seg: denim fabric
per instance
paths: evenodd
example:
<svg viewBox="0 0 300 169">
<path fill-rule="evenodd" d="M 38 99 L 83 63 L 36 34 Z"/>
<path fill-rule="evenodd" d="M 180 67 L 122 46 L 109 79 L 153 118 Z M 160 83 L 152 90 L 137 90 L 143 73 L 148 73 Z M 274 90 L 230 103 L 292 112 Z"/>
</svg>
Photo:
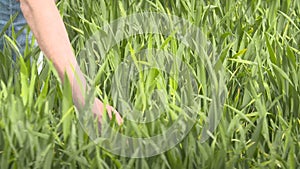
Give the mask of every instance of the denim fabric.
<svg viewBox="0 0 300 169">
<path fill-rule="evenodd" d="M 26 22 L 22 14 L 20 7 L 20 3 L 15 0 L 0 0 L 0 33 L 1 33 L 4 27 L 9 21 L 12 16 L 17 13 L 19 14 L 10 26 L 6 31 L 5 34 L 11 37 L 12 35 L 12 28 L 14 28 L 14 30 L 16 33 L 22 29 L 26 24 Z M 25 45 L 26 39 L 26 34 L 27 30 L 25 28 L 21 35 L 17 37 L 17 42 L 20 49 L 19 49 L 21 53 L 23 53 Z M 3 49 L 3 37 L 0 37 L 0 50 Z"/>
</svg>

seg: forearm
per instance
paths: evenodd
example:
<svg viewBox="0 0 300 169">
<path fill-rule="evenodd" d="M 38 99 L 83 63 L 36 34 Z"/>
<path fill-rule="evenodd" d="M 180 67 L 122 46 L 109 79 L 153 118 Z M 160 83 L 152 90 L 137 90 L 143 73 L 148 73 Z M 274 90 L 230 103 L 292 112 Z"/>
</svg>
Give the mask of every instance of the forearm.
<svg viewBox="0 0 300 169">
<path fill-rule="evenodd" d="M 48 58 L 52 61 L 55 67 L 59 74 L 60 78 L 64 81 L 64 76 L 66 72 L 72 86 L 73 97 L 76 105 L 82 107 L 85 103 L 85 93 L 88 87 L 83 76 L 83 75 L 78 66 L 74 55 L 72 49 L 64 24 L 53 0 L 20 0 L 22 12 L 38 42 L 39 46 L 46 56 Z M 111 119 L 113 111 L 116 116 L 119 126 L 122 122 L 122 119 L 118 112 L 117 112 L 110 106 L 104 107 L 103 103 L 98 99 L 96 97 L 94 104 L 92 108 L 93 113 L 97 116 L 99 121 L 101 121 L 102 115 L 105 107 Z"/>
<path fill-rule="evenodd" d="M 74 76 L 76 67 L 78 66 L 72 50 L 72 48 L 64 24 L 55 4 L 54 0 L 20 0 L 21 8 L 25 18 L 30 27 L 38 42 L 39 46 L 46 56 L 46 57 L 52 61 L 62 81 L 64 81 L 64 75 L 66 72 L 70 80 L 72 87 L 78 92 L 72 94 L 76 97 L 80 96 L 79 95 L 79 85 L 73 82 L 76 81 Z M 85 82 L 81 72 L 79 69 L 76 73 L 80 78 L 83 85 L 85 87 Z M 82 101 L 82 97 L 80 100 Z"/>
</svg>

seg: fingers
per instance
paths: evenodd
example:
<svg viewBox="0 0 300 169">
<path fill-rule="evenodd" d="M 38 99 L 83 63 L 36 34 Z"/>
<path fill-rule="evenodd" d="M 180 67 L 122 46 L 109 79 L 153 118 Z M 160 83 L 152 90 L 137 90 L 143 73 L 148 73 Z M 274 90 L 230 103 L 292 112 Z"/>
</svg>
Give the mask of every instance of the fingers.
<svg viewBox="0 0 300 169">
<path fill-rule="evenodd" d="M 114 117 L 112 116 L 115 115 L 116 120 L 119 126 L 120 125 L 123 123 L 123 120 L 121 116 L 112 106 L 108 105 L 105 106 L 106 110 L 106 111 L 104 110 L 104 106 L 102 102 L 101 101 L 97 99 L 94 104 L 93 113 L 97 116 L 100 123 L 101 123 L 102 118 L 103 114 L 103 112 L 106 112 L 108 113 L 108 116 L 110 120 Z"/>
<path fill-rule="evenodd" d="M 118 125 L 122 125 L 123 124 L 123 120 L 119 113 L 116 111 L 115 110 L 116 121 L 117 119 Z"/>
<path fill-rule="evenodd" d="M 111 106 L 107 105 L 106 108 L 109 118 L 112 119 L 112 114 L 113 108 Z"/>
<path fill-rule="evenodd" d="M 111 106 L 108 105 L 106 106 L 109 118 L 112 119 L 113 113 L 115 115 L 117 123 L 119 124 L 117 125 L 121 125 L 123 122 L 123 120 L 120 114 Z"/>
<path fill-rule="evenodd" d="M 102 119 L 103 105 L 99 100 L 95 100 L 93 107 L 93 111 L 92 109 L 94 115 L 97 117 L 99 122 L 101 122 Z"/>
</svg>

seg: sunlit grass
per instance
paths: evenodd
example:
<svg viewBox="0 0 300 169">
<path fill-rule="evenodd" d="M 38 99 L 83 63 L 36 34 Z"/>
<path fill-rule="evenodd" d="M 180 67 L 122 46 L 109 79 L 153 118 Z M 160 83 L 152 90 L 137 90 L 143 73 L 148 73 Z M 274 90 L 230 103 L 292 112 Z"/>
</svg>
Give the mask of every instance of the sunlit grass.
<svg viewBox="0 0 300 169">
<path fill-rule="evenodd" d="M 163 12 L 173 14 L 184 18 L 201 29 L 211 44 L 212 61 L 216 70 L 223 64 L 226 75 L 227 94 L 221 121 L 216 130 L 206 142 L 200 143 L 202 125 L 209 101 L 203 101 L 199 119 L 185 139 L 172 149 L 160 155 L 148 158 L 139 159 L 116 156 L 94 144 L 80 126 L 73 106 L 69 85 L 61 85 L 52 65 L 47 62 L 39 75 L 35 64 L 39 54 L 32 45 L 28 45 L 24 59 L 20 58 L 15 62 L 9 57 L 18 49 L 13 39 L 6 38 L 5 47 L 0 53 L 0 168 L 162 168 L 299 168 L 300 164 L 300 85 L 300 43 L 300 1 L 291 1 L 231 0 L 227 1 L 211 0 L 200 1 L 196 0 L 138 1 L 113 1 L 68 0 L 59 2 L 59 8 L 66 24 L 76 57 L 84 49 L 86 40 L 104 25 L 120 17 L 143 11 Z M 137 53 L 150 45 L 158 48 L 164 45 L 164 50 L 177 54 L 187 63 L 201 83 L 201 87 L 198 92 L 199 96 L 209 96 L 211 87 L 204 67 L 197 62 L 196 55 L 188 49 L 181 50 L 179 42 L 173 38 L 165 44 L 168 37 L 157 35 L 143 35 L 124 40 L 99 63 L 105 63 L 100 72 L 98 82 L 100 96 L 113 104 L 114 96 L 111 95 L 112 77 L 118 66 L 133 50 Z M 162 83 L 165 73 L 153 71 L 142 72 L 138 84 L 131 84 L 132 100 L 137 102 L 136 106 L 141 110 L 149 106 L 141 90 L 146 87 L 149 92 L 154 89 L 151 78 L 155 78 L 165 92 L 171 92 L 167 84 Z M 164 117 L 165 125 L 124 125 L 121 130 L 124 134 L 136 136 L 145 136 L 149 133 L 158 133 L 170 124 L 173 117 Z M 86 63 L 81 60 L 81 67 Z"/>
</svg>

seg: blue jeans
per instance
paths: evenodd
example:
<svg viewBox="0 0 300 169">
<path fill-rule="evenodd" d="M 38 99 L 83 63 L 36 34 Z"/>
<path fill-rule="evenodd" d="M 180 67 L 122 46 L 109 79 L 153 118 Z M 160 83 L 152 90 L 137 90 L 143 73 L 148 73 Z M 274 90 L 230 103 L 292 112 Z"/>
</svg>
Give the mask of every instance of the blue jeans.
<svg viewBox="0 0 300 169">
<path fill-rule="evenodd" d="M 17 16 L 10 26 L 5 30 L 5 34 L 10 37 L 12 37 L 13 30 L 16 34 L 17 33 L 26 25 L 26 20 L 25 20 L 20 8 L 20 3 L 15 0 L 0 0 L 0 33 L 3 31 L 5 26 L 16 13 L 17 15 Z M 21 53 L 22 54 L 24 50 L 26 42 L 26 35 L 27 30 L 25 28 L 20 35 L 16 38 L 17 44 Z M 4 40 L 3 36 L 0 36 L 0 50 L 4 49 L 3 48 Z M 15 57 L 13 55 L 14 59 L 15 61 Z"/>
</svg>

